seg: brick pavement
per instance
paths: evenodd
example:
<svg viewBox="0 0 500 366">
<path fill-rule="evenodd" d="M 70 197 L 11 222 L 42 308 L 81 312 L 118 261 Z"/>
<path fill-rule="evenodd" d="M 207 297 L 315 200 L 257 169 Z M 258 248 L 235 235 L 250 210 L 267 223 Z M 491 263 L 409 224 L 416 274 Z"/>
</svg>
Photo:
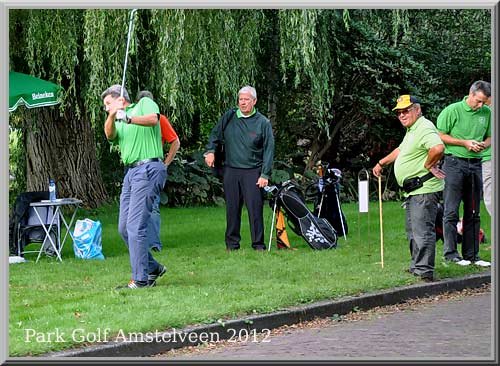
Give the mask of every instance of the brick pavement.
<svg viewBox="0 0 500 366">
<path fill-rule="evenodd" d="M 491 292 L 451 299 L 437 303 L 424 304 L 405 311 L 382 315 L 356 322 L 341 322 L 320 328 L 289 329 L 282 335 L 270 336 L 267 343 L 252 342 L 240 343 L 199 353 L 190 353 L 179 355 L 163 355 L 155 358 L 183 360 L 338 360 L 388 360 L 392 359 L 419 360 L 492 360 Z"/>
</svg>

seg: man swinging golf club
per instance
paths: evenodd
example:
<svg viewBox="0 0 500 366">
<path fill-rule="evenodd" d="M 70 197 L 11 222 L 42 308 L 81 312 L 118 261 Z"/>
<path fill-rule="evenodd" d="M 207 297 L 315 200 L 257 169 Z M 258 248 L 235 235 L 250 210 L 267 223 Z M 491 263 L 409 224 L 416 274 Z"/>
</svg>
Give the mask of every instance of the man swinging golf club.
<svg viewBox="0 0 500 366">
<path fill-rule="evenodd" d="M 153 208 L 153 204 L 157 200 L 166 181 L 167 173 L 162 160 L 163 154 L 159 121 L 160 114 L 158 105 L 151 98 L 144 98 L 132 105 L 128 92 L 124 88 L 129 47 L 133 26 L 134 14 L 138 10 L 134 9 L 130 12 L 130 17 L 122 81 L 122 85 L 114 85 L 105 90 L 101 96 L 108 115 L 104 125 L 105 134 L 108 140 L 120 147 L 121 158 L 125 167 L 125 171 L 120 198 L 120 206 L 118 230 L 129 250 L 132 273 L 131 279 L 127 285 L 117 287 L 117 289 L 136 289 L 144 287 L 152 287 L 156 285 L 156 280 L 166 272 L 166 268 L 155 260 L 149 250 L 147 231 Z"/>
<path fill-rule="evenodd" d="M 156 262 L 149 250 L 147 231 L 153 208 L 153 204 L 158 198 L 166 180 L 167 175 L 163 159 L 160 126 L 158 122 L 159 110 L 158 105 L 149 98 L 142 98 L 137 104 L 131 104 L 128 92 L 119 85 L 112 85 L 101 94 L 108 116 L 104 125 L 104 129 L 107 139 L 120 147 L 121 159 L 126 169 L 120 197 L 119 225 L 118 230 L 129 250 L 132 273 L 132 278 L 129 284 L 118 288 L 134 289 L 155 286 L 157 277 L 164 275 L 166 270 L 164 266 Z"/>
</svg>

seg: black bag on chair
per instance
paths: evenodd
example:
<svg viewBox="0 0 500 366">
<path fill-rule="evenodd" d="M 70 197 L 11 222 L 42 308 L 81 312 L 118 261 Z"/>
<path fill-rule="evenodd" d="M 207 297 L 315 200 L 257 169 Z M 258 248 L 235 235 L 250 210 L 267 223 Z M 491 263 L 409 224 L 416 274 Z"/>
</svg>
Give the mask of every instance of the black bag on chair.
<svg viewBox="0 0 500 366">
<path fill-rule="evenodd" d="M 22 256 L 25 247 L 30 241 L 39 242 L 44 240 L 45 236 L 45 232 L 36 219 L 33 223 L 30 224 L 30 216 L 33 216 L 33 209 L 29 205 L 33 202 L 49 199 L 49 191 L 35 191 L 33 192 L 25 192 L 18 195 L 10 213 L 9 220 L 9 249 L 10 255 L 15 255 Z M 49 243 L 44 242 L 44 248 L 46 252 L 52 252 L 52 249 Z M 54 232 L 50 234 L 55 236 L 56 225 L 51 228 Z M 43 216 L 48 214 L 44 211 Z"/>
</svg>

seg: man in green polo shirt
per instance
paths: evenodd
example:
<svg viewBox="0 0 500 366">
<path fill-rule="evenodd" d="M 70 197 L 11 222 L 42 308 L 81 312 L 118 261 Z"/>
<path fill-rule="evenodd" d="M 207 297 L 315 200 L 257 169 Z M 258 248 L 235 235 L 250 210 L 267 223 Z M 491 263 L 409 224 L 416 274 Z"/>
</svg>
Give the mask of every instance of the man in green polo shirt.
<svg viewBox="0 0 500 366">
<path fill-rule="evenodd" d="M 490 83 L 483 81 L 475 81 L 470 88 L 469 94 L 460 101 L 447 106 L 439 115 L 437 119 L 437 128 L 446 147 L 443 169 L 446 174 L 444 196 L 444 203 L 443 226 L 444 236 L 443 255 L 446 260 L 462 265 L 469 265 L 473 263 L 478 266 L 487 267 L 491 264 L 479 258 L 480 204 L 482 185 L 482 156 L 484 148 L 490 145 L 491 139 L 491 111 L 485 104 L 492 93 Z M 459 217 L 459 208 L 462 201 L 464 210 L 463 223 L 462 258 L 457 251 L 457 224 Z"/>
<path fill-rule="evenodd" d="M 146 97 L 132 105 L 127 91 L 119 85 L 113 85 L 104 91 L 101 96 L 108 115 L 104 125 L 104 132 L 109 141 L 119 146 L 122 161 L 126 170 L 121 191 L 118 229 L 129 251 L 132 272 L 131 279 L 127 285 L 117 287 L 117 289 L 135 289 L 156 286 L 156 280 L 166 272 L 166 268 L 155 260 L 149 250 L 147 231 L 153 208 L 153 204 L 158 198 L 165 183 L 167 174 L 163 161 L 158 105 L 151 99 Z"/>
<path fill-rule="evenodd" d="M 435 226 L 437 211 L 441 193 L 444 188 L 444 174 L 437 165 L 444 154 L 444 146 L 433 123 L 422 116 L 420 103 L 416 97 L 408 95 L 402 95 L 397 100 L 397 105 L 394 109 L 401 123 L 406 129 L 406 134 L 400 145 L 376 164 L 372 171 L 375 176 L 379 177 L 384 166 L 394 162 L 394 174 L 399 185 L 406 188 L 406 231 L 409 242 L 411 257 L 409 272 L 420 277 L 425 281 L 434 281 L 436 235 Z"/>
<path fill-rule="evenodd" d="M 263 216 L 263 205 L 264 199 L 263 188 L 268 185 L 272 170 L 274 151 L 274 140 L 271 123 L 266 117 L 256 110 L 257 95 L 254 87 L 244 86 L 238 93 L 238 109 L 227 111 L 212 130 L 205 152 L 205 162 L 210 167 L 214 167 L 215 158 L 214 153 L 217 141 L 224 140 L 226 159 L 223 174 L 223 184 L 226 203 L 226 232 L 225 237 L 226 251 L 239 250 L 241 237 L 240 232 L 242 207 L 244 202 L 248 210 L 251 234 L 252 248 L 256 250 L 265 250 Z"/>
</svg>

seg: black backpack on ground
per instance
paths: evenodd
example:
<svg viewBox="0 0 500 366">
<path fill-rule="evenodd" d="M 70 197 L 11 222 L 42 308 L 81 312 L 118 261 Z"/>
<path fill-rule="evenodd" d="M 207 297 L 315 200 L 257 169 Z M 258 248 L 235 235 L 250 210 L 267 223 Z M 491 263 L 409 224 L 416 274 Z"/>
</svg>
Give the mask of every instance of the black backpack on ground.
<svg viewBox="0 0 500 366">
<path fill-rule="evenodd" d="M 312 249 L 318 250 L 335 248 L 337 245 L 337 233 L 330 223 L 326 219 L 316 217 L 309 209 L 306 204 L 301 191 L 296 185 L 290 182 L 285 182 L 277 191 L 274 196 L 272 201 L 270 202 L 273 208 L 275 200 L 278 207 L 282 207 L 287 217 L 290 228 L 298 235 L 302 236 Z"/>
</svg>

